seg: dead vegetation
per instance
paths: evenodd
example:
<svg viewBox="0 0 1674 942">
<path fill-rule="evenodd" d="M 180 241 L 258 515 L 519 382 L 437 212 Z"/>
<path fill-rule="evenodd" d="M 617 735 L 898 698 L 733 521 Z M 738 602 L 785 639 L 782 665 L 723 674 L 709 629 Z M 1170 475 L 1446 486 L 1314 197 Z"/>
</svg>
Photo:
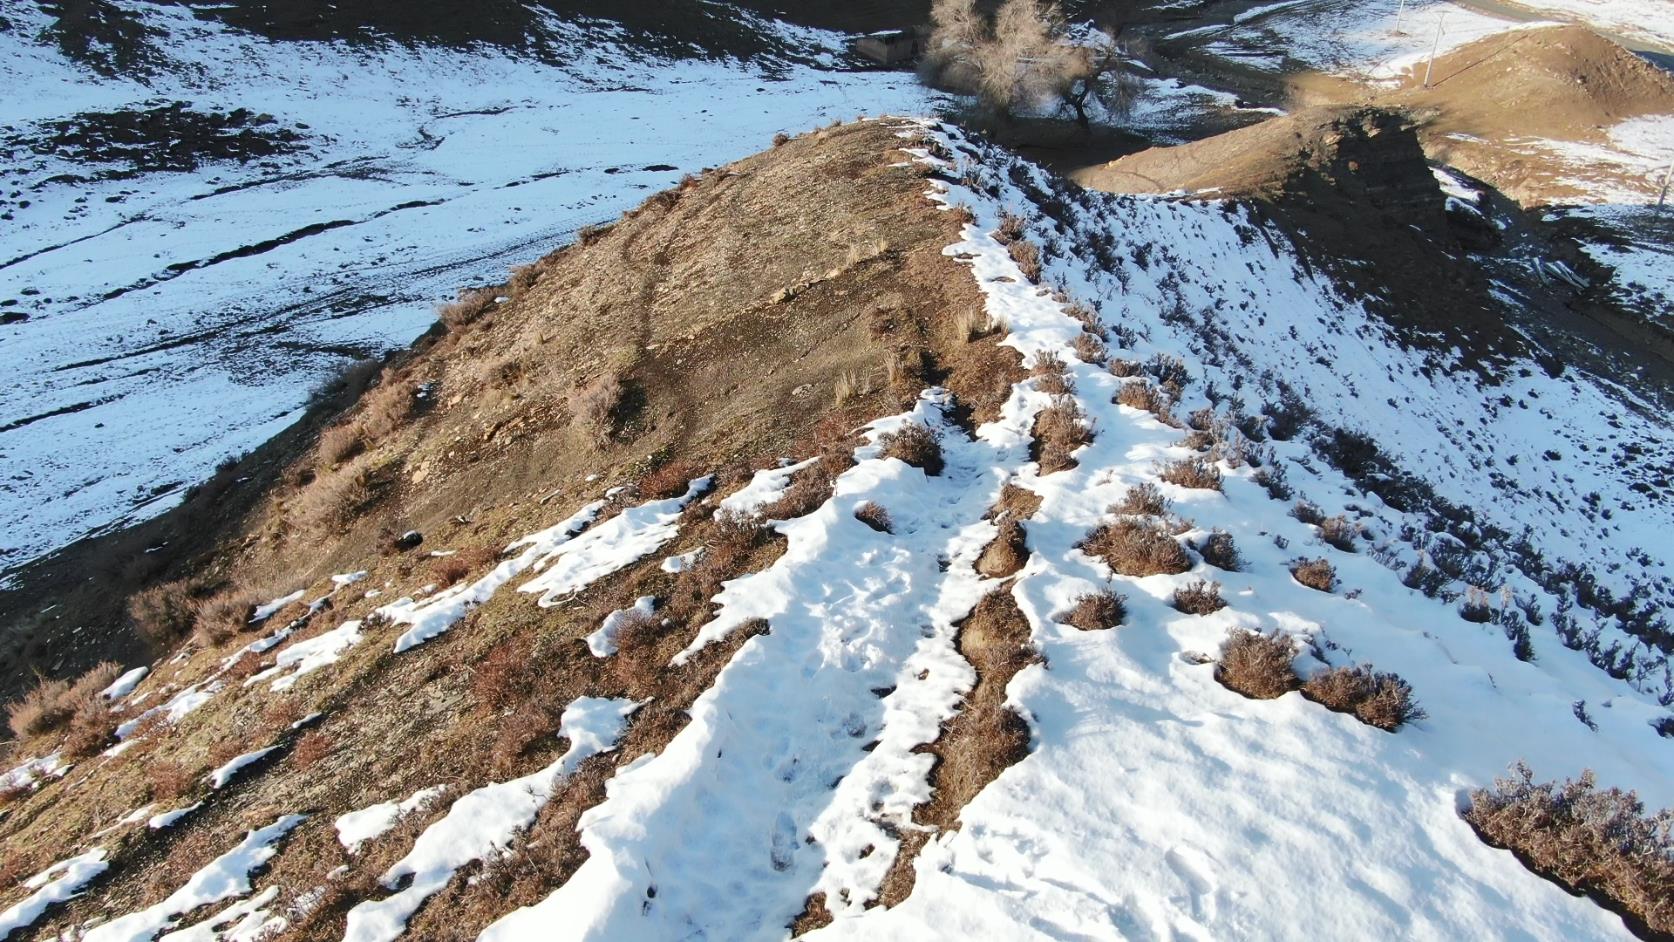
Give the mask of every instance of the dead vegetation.
<svg viewBox="0 0 1674 942">
<path fill-rule="evenodd" d="M 1315 675 L 1302 685 L 1301 692 L 1307 698 L 1337 712 L 1352 714 L 1363 723 L 1391 732 L 1426 715 L 1414 698 L 1410 685 L 1395 674 L 1376 671 L 1367 666 L 1347 666 L 1329 669 Z"/>
<path fill-rule="evenodd" d="M 1337 549 L 1347 552 L 1355 552 L 1357 539 L 1359 535 L 1359 527 L 1344 515 L 1338 515 L 1319 521 L 1319 537 L 1325 542 Z"/>
<path fill-rule="evenodd" d="M 1223 643 L 1215 671 L 1216 680 L 1228 688 L 1251 699 L 1274 699 L 1294 689 L 1300 684 L 1292 664 L 1298 648 L 1294 639 L 1280 631 L 1262 634 L 1234 627 Z"/>
<path fill-rule="evenodd" d="M 1233 537 L 1229 532 L 1217 528 L 1194 547 L 1205 563 L 1225 571 L 1233 572 L 1240 571 L 1243 561 L 1238 551 Z"/>
<path fill-rule="evenodd" d="M 1108 512 L 1120 514 L 1162 517 L 1169 511 L 1171 503 L 1156 485 L 1149 482 L 1143 482 L 1129 488 L 1121 501 L 1111 506 Z"/>
<path fill-rule="evenodd" d="M 1164 481 L 1180 487 L 1220 491 L 1223 483 L 1222 472 L 1211 463 L 1200 457 L 1195 456 L 1162 463 L 1157 469 L 1159 477 Z"/>
<path fill-rule="evenodd" d="M 897 430 L 883 435 L 879 440 L 882 455 L 900 460 L 911 466 L 923 469 L 927 475 L 939 475 L 944 465 L 940 443 L 934 432 L 921 422 L 909 421 L 902 424 Z"/>
<path fill-rule="evenodd" d="M 602 447 L 609 444 L 616 432 L 619 415 L 626 393 L 621 377 L 613 372 L 608 372 L 583 387 L 572 396 L 571 405 L 578 424 L 597 446 Z"/>
<path fill-rule="evenodd" d="M 250 593 L 234 588 L 198 602 L 193 620 L 195 635 L 200 642 L 209 646 L 220 646 L 240 634 L 250 631 L 257 627 L 253 619 L 258 602 Z"/>
<path fill-rule="evenodd" d="M 84 738 L 92 731 L 94 723 L 102 723 L 106 733 L 114 723 L 105 723 L 110 714 L 102 693 L 121 673 L 120 665 L 105 661 L 73 681 L 39 678 L 35 687 L 22 698 L 8 706 L 8 727 L 21 742 L 38 739 L 69 729 Z"/>
<path fill-rule="evenodd" d="M 195 617 L 198 586 L 188 580 L 178 580 L 149 588 L 132 596 L 128 604 L 129 616 L 136 632 L 154 653 L 160 654 L 170 650 L 192 632 Z"/>
<path fill-rule="evenodd" d="M 1066 395 L 1055 396 L 1051 404 L 1037 413 L 1033 428 L 1032 448 L 1042 474 L 1049 474 L 1075 467 L 1077 462 L 1072 456 L 1073 451 L 1093 441 L 1088 419 L 1074 398 Z"/>
<path fill-rule="evenodd" d="M 1036 244 L 1026 239 L 1019 239 L 1008 243 L 1007 248 L 1008 254 L 1017 266 L 1023 277 L 1031 284 L 1039 284 L 1042 276 L 1042 253 Z"/>
<path fill-rule="evenodd" d="M 1290 571 L 1293 577 L 1298 583 L 1321 592 L 1332 592 L 1336 588 L 1337 582 L 1334 566 L 1325 558 L 1295 560 L 1291 563 Z"/>
<path fill-rule="evenodd" d="M 445 556 L 437 557 L 432 564 L 430 569 L 432 580 L 440 587 L 450 586 L 475 572 L 479 572 L 498 559 L 498 555 L 493 551 L 484 547 L 469 547 Z"/>
<path fill-rule="evenodd" d="M 889 534 L 894 532 L 894 526 L 888 511 L 880 505 L 870 501 L 862 503 L 855 511 L 854 517 L 875 531 L 882 533 Z"/>
<path fill-rule="evenodd" d="M 1025 530 L 1019 521 L 1013 518 L 1006 518 L 999 523 L 997 533 L 980 554 L 975 564 L 976 571 L 989 578 L 1003 578 L 1014 574 L 1022 569 L 1029 556 Z"/>
<path fill-rule="evenodd" d="M 1118 574 L 1135 577 L 1186 572 L 1191 566 L 1190 558 L 1175 537 L 1158 521 L 1147 519 L 1122 519 L 1100 525 L 1079 544 L 1083 552 L 1102 559 Z"/>
<path fill-rule="evenodd" d="M 1220 584 L 1205 580 L 1197 580 L 1175 590 L 1172 599 L 1174 607 L 1182 613 L 1196 615 L 1207 615 L 1224 608 L 1226 603 L 1220 594 Z"/>
<path fill-rule="evenodd" d="M 1575 779 L 1537 784 L 1529 767 L 1520 761 L 1491 787 L 1475 790 L 1463 817 L 1486 843 L 1510 850 L 1527 868 L 1575 893 L 1584 894 L 1617 913 L 1642 937 L 1669 937 L 1674 930 L 1674 810 L 1649 813 L 1636 794 L 1615 788 L 1598 789 L 1595 775 L 1588 769 Z"/>
<path fill-rule="evenodd" d="M 1083 631 L 1103 630 L 1121 626 L 1126 616 L 1126 598 L 1109 587 L 1079 595 L 1069 612 L 1062 618 L 1063 622 Z"/>
<path fill-rule="evenodd" d="M 1067 395 L 1073 392 L 1075 388 L 1073 379 L 1069 374 L 1067 364 L 1053 351 L 1042 351 L 1036 355 L 1035 362 L 1030 372 L 1034 379 L 1036 388 L 1053 396 Z"/>
</svg>

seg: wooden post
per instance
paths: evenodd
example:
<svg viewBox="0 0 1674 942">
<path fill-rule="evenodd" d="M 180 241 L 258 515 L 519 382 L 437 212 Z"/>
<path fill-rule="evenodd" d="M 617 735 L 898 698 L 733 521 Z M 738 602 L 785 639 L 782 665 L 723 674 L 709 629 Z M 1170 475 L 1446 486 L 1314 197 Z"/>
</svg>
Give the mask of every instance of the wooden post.
<svg viewBox="0 0 1674 942">
<path fill-rule="evenodd" d="M 1393 31 L 1394 35 L 1403 35 L 1402 26 L 1404 15 L 1404 9 L 1406 0 L 1399 0 L 1397 19 Z"/>
</svg>

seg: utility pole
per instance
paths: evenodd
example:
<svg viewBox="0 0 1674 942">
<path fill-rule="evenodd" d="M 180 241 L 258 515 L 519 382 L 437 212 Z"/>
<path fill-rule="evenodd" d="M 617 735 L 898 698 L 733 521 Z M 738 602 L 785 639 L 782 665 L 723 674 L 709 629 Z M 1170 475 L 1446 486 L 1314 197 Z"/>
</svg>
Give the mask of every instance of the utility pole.
<svg viewBox="0 0 1674 942">
<path fill-rule="evenodd" d="M 1442 35 L 1445 16 L 1445 9 L 1439 13 L 1437 29 L 1426 70 L 1423 86 L 1427 90 L 1430 86 L 1435 58 L 1439 49 L 1439 43 Z"/>
<path fill-rule="evenodd" d="M 1404 14 L 1404 9 L 1406 0 L 1399 0 L 1397 18 L 1393 32 L 1394 35 L 1403 35 L 1402 26 Z"/>
</svg>

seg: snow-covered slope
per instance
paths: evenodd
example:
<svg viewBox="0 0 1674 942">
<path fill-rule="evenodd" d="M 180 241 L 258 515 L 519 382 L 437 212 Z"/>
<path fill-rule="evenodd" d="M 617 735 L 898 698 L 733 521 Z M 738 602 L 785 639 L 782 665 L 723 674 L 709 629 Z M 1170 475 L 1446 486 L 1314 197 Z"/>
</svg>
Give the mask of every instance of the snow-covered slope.
<svg viewBox="0 0 1674 942">
<path fill-rule="evenodd" d="M 1295 255 L 1285 234 L 1235 206 L 1066 191 L 1035 167 L 939 124 L 900 120 L 889 124 L 929 176 L 923 197 L 965 223 L 944 251 L 948 277 L 973 280 L 988 314 L 1027 363 L 1066 362 L 1067 391 L 1052 395 L 1042 374 L 1012 384 L 996 418 L 967 430 L 949 388 L 927 388 L 907 411 L 872 421 L 829 497 L 810 512 L 771 523 L 786 543 L 769 566 L 723 583 L 687 647 L 658 667 L 671 674 L 708 653 L 733 650 L 665 744 L 610 767 L 601 798 L 577 816 L 584 860 L 536 899 L 488 923 L 480 939 L 782 939 L 794 921 L 813 938 L 1335 939 L 1630 938 L 1619 917 L 1532 874 L 1508 852 L 1485 846 L 1459 814 L 1468 794 L 1520 759 L 1549 779 L 1589 769 L 1660 808 L 1674 803 L 1674 755 L 1652 724 L 1668 720 L 1665 656 L 1626 634 L 1645 622 L 1602 614 L 1604 588 L 1647 608 L 1668 601 L 1668 560 L 1654 550 L 1671 514 L 1666 496 L 1638 478 L 1670 448 L 1666 421 L 1599 379 L 1513 360 L 1479 373 L 1453 353 L 1411 345 Z M 705 473 L 674 496 L 559 512 L 527 499 L 531 532 L 474 581 L 381 604 L 376 619 L 338 621 L 346 646 L 316 664 L 310 684 L 350 667 L 376 631 L 385 663 L 407 664 L 472 631 L 451 631 L 478 605 L 539 614 L 641 562 L 664 565 L 714 483 Z M 449 798 L 401 840 L 395 864 L 355 883 L 343 930 L 353 939 L 418 938 L 411 921 L 477 887 L 475 870 L 527 849 L 532 823 L 584 764 L 611 761 L 655 702 L 587 695 L 560 704 L 567 749 L 533 774 L 503 777 Z M 935 797 L 937 760 L 926 751 L 974 707 L 971 614 L 994 592 L 1016 604 L 1020 636 L 998 640 L 1023 660 L 1002 700 L 1028 724 L 1028 750 L 957 812 L 958 828 L 925 825 L 916 813 Z M 1252 701 L 1220 685 L 1210 661 L 1230 630 L 1275 631 L 1299 640 L 1298 672 L 1367 663 L 1408 680 L 1428 716 L 1388 734 L 1291 693 Z M 152 906 L 103 905 L 101 934 L 188 922 L 186 901 L 230 903 L 221 925 L 272 926 L 306 918 L 326 887 L 280 892 L 249 867 L 285 860 L 289 814 L 266 829 L 216 835 L 224 854 Z M 1179 574 L 1126 577 L 1080 546 L 1136 485 L 1159 487 L 1189 548 L 1220 530 L 1235 539 L 1243 563 L 1216 569 L 1195 548 Z M 1187 488 L 1160 479 L 1158 463 L 1199 456 L 1182 427 L 1116 399 L 1165 372 L 1178 386 L 1177 416 L 1210 408 L 1257 441 L 1213 453 L 1220 488 Z M 1040 499 L 1023 517 L 1028 559 L 1003 579 L 979 574 L 1007 489 Z M 1047 472 L 1032 455 L 1041 411 L 1078 408 L 1088 437 L 1067 468 Z M 1085 632 L 1060 621 L 1083 593 L 1107 587 L 1127 598 L 1121 626 Z M 892 456 L 887 443 L 911 422 L 934 431 L 945 466 L 935 475 Z M 797 469 L 770 466 L 723 499 L 729 511 L 769 508 Z M 1292 513 L 1292 496 L 1351 520 L 1359 535 L 1339 546 Z M 1173 592 L 1201 578 L 1218 582 L 1227 606 L 1201 616 L 1176 609 Z M 1328 558 L 1341 584 L 1325 592 L 1297 583 L 1289 564 L 1302 556 Z M 1041 247 L 1045 260 L 1038 285 L 1015 261 L 1002 233 Z M 190 690 L 194 710 L 213 711 L 233 687 L 212 675 Z M 1117 368 L 1101 363 L 1076 309 L 1093 308 Z M 434 673 L 391 671 L 422 701 L 454 661 Z M 1343 428 L 1369 433 L 1383 461 L 1344 447 Z M 1484 622 L 1463 618 L 1467 586 L 1486 591 Z M 1591 567 L 1590 588 L 1550 577 L 1564 563 Z M 590 667 L 622 652 L 572 638 Z M 76 870 L 76 847 L 32 886 Z M 883 531 L 855 516 L 868 503 L 888 512 Z M 906 870 L 911 892 L 875 906 Z M 208 800 L 269 774 L 253 767 Z M 426 804 L 405 787 L 390 814 Z M 1402 579 L 1418 561 L 1442 571 L 1423 578 Z M 251 679 L 257 697 L 290 696 Z M 316 606 L 323 628 L 344 616 Z M 155 673 L 131 697 L 152 697 Z"/>
<path fill-rule="evenodd" d="M 14 378 L 0 394 L 0 453 L 7 469 L 0 490 L 0 569 L 16 565 L 89 532 L 164 510 L 225 458 L 251 449 L 296 419 L 312 387 L 351 360 L 404 345 L 432 324 L 434 306 L 466 283 L 502 280 L 509 266 L 532 259 L 585 224 L 604 221 L 690 172 L 760 150 L 774 133 L 886 110 L 921 110 L 924 94 L 910 74 L 853 72 L 777 60 L 667 59 L 636 48 L 633 38 L 599 20 L 550 21 L 551 55 L 539 59 L 490 48 L 272 41 L 195 16 L 188 7 L 122 0 L 169 59 L 143 75 L 100 76 L 44 41 L 50 18 L 32 2 L 7 5 L 0 35 L 0 122 L 11 157 L 0 177 L 0 314 L 29 318 L 0 326 L 0 347 Z M 252 131 L 293 133 L 298 149 L 241 163 L 193 154 L 194 170 L 140 170 L 123 160 L 88 164 L 50 134 L 50 125 L 84 114 L 150 110 L 178 100 L 196 114 L 270 116 Z M 813 62 L 834 63 L 843 37 L 738 15 Z"/>
</svg>

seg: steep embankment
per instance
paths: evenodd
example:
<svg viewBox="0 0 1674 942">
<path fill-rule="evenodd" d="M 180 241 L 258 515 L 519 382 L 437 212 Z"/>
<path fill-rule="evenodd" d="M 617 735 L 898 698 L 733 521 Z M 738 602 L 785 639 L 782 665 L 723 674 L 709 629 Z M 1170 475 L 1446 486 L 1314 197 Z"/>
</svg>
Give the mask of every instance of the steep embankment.
<svg viewBox="0 0 1674 942">
<path fill-rule="evenodd" d="M 215 576 L 274 581 L 253 625 L 237 605 L 200 610 L 193 642 L 132 690 L 112 689 L 124 744 L 97 754 L 98 698 L 65 738 L 43 733 L 0 827 L 11 868 L 1 914 L 38 938 L 89 925 L 94 942 L 189 926 L 197 938 L 625 938 L 1258 936 L 1268 938 L 1625 937 L 1623 920 L 1480 841 L 1459 811 L 1508 764 L 1526 758 L 1544 779 L 1591 769 L 1662 807 L 1674 799 L 1674 763 L 1659 733 L 1668 641 L 1633 615 L 1669 598 L 1668 562 L 1639 550 L 1670 526 L 1663 420 L 1582 375 L 1552 376 L 1508 353 L 1495 377 L 1421 346 L 1299 257 L 1284 230 L 1237 205 L 1119 197 L 1076 189 L 948 127 L 892 121 L 824 131 L 699 179 L 448 313 L 452 327 L 391 368 L 279 492 Z M 1330 900 L 1298 919 L 1296 899 Z"/>
</svg>

